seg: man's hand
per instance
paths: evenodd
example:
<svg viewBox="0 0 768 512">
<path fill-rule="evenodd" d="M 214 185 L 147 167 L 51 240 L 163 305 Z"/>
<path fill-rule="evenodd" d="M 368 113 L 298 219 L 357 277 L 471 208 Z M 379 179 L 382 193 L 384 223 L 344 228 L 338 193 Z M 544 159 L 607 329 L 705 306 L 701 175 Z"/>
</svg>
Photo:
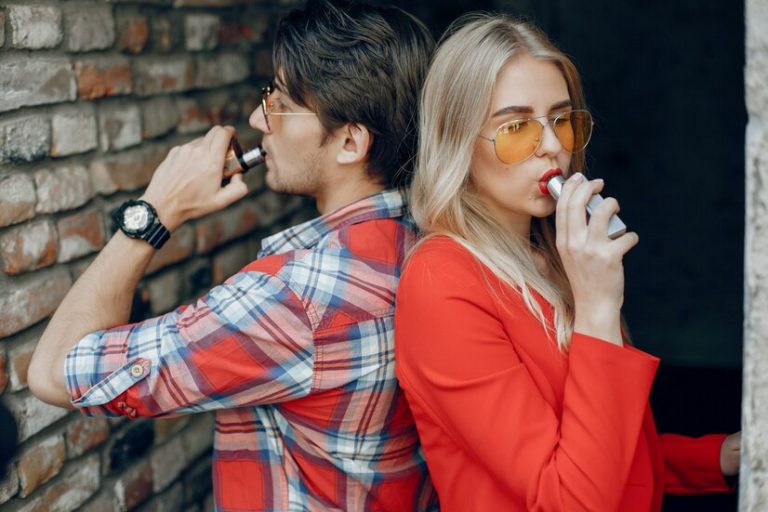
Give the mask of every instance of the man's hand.
<svg viewBox="0 0 768 512">
<path fill-rule="evenodd" d="M 741 432 L 738 432 L 727 437 L 721 446 L 720 455 L 720 463 L 722 472 L 724 476 L 734 476 L 739 473 L 740 463 Z"/>
<path fill-rule="evenodd" d="M 154 206 L 162 223 L 171 231 L 175 229 L 187 220 L 194 219 L 224 208 L 245 196 L 248 190 L 240 174 L 236 174 L 225 187 L 221 187 L 222 173 L 227 150 L 235 129 L 231 127 L 215 126 L 206 135 L 181 146 L 174 147 L 156 170 L 149 185 L 142 198 Z"/>
</svg>

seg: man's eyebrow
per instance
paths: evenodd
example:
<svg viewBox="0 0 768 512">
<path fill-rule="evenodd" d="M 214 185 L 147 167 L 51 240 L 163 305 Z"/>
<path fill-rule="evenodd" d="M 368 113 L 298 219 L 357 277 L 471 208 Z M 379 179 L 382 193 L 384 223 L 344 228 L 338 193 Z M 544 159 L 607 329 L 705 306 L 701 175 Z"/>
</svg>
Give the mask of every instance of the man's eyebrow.
<svg viewBox="0 0 768 512">
<path fill-rule="evenodd" d="M 492 117 L 497 117 L 502 115 L 506 115 L 516 113 L 520 113 L 533 114 L 533 108 L 529 106 L 507 106 L 500 109 L 493 114 Z M 565 107 L 569 107 L 573 104 L 570 99 L 566 99 L 568 100 L 563 100 L 554 104 L 550 107 L 550 111 L 560 109 Z"/>
</svg>

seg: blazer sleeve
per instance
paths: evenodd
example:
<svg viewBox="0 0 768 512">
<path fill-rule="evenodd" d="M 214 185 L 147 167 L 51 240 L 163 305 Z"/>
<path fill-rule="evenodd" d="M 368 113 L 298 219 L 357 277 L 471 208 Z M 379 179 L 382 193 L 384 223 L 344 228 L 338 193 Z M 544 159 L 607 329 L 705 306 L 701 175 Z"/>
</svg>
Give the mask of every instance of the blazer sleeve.
<svg viewBox="0 0 768 512">
<path fill-rule="evenodd" d="M 410 400 L 416 400 L 458 447 L 485 467 L 489 475 L 513 495 L 524 497 L 529 511 L 615 510 L 620 502 L 637 445 L 658 360 L 644 353 L 579 334 L 573 334 L 561 417 L 544 399 L 502 325 L 501 315 L 521 316 L 528 313 L 520 299 L 502 314 L 488 291 L 488 277 L 478 274 L 475 259 L 457 255 L 457 250 L 425 250 L 412 256 L 398 289 L 396 315 L 398 374 Z M 549 340 L 554 357 L 558 357 L 557 347 Z"/>
<path fill-rule="evenodd" d="M 694 494 L 726 492 L 734 489 L 725 482 L 720 465 L 720 448 L 728 434 L 713 434 L 695 438 L 674 434 L 660 434 L 659 439 L 665 466 L 665 492 L 671 494 Z"/>
</svg>

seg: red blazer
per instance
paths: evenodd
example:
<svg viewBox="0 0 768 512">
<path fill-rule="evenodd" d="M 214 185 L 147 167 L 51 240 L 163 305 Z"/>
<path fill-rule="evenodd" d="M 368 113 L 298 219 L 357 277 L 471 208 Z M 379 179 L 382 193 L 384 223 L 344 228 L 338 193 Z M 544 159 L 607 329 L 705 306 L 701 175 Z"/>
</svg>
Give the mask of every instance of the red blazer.
<svg viewBox="0 0 768 512">
<path fill-rule="evenodd" d="M 414 415 L 432 478 L 439 494 L 442 511 L 496 510 L 515 511 L 660 511 L 663 493 L 727 492 L 719 464 L 719 451 L 725 434 L 695 439 L 672 435 L 658 435 L 647 401 L 659 360 L 630 346 L 621 347 L 575 332 L 567 355 L 560 352 L 516 291 L 502 283 L 464 248 L 447 237 L 433 237 L 421 245 L 409 259 L 398 287 L 396 314 L 396 372 Z M 536 294 L 545 316 L 551 321 L 552 307 Z"/>
</svg>

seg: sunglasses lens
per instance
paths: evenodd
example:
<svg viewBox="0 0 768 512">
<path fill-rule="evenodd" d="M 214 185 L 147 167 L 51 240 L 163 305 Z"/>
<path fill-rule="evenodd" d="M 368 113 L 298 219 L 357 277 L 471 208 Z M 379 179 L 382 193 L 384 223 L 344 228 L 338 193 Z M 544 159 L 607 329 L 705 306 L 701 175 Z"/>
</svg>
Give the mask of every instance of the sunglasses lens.
<svg viewBox="0 0 768 512">
<path fill-rule="evenodd" d="M 534 153 L 538 147 L 543 128 L 539 122 L 534 120 L 515 120 L 504 124 L 496 131 L 495 147 L 498 158 L 503 162 L 509 164 L 520 162 L 526 159 Z"/>
<path fill-rule="evenodd" d="M 590 140 L 592 129 L 592 118 L 588 111 L 573 111 L 564 114 L 557 118 L 553 124 L 556 135 L 565 150 L 571 152 L 577 152 L 583 150 Z"/>
</svg>

